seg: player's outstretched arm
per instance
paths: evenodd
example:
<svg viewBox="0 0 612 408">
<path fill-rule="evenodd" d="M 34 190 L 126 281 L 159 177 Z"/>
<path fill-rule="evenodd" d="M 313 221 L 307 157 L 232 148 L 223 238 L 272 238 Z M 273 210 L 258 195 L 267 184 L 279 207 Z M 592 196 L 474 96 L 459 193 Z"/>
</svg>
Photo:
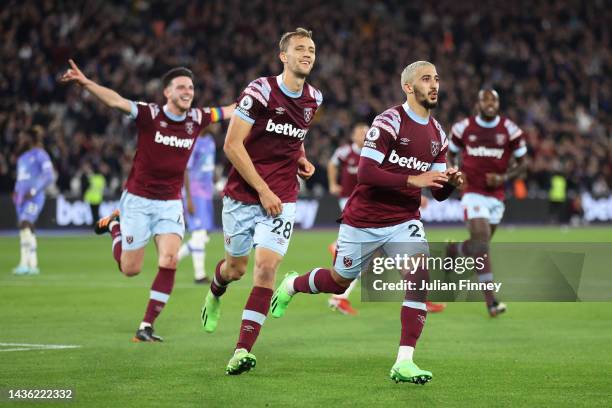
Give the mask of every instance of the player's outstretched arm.
<svg viewBox="0 0 612 408">
<path fill-rule="evenodd" d="M 233 104 L 221 107 L 223 118 L 224 119 L 230 119 L 232 116 L 236 106 L 236 103 L 233 103 Z"/>
<path fill-rule="evenodd" d="M 282 204 L 280 199 L 272 192 L 267 184 L 258 173 L 244 145 L 244 141 L 252 128 L 251 124 L 233 115 L 230 121 L 223 149 L 227 157 L 242 177 L 259 195 L 261 204 L 269 215 L 275 217 L 279 215 L 282 211 Z"/>
<path fill-rule="evenodd" d="M 71 67 L 61 77 L 60 81 L 64 83 L 75 82 L 82 87 L 91 93 L 108 107 L 117 109 L 126 114 L 131 113 L 131 106 L 130 102 L 111 89 L 102 86 L 96 83 L 85 76 L 72 59 L 70 59 L 69 63 Z"/>
</svg>

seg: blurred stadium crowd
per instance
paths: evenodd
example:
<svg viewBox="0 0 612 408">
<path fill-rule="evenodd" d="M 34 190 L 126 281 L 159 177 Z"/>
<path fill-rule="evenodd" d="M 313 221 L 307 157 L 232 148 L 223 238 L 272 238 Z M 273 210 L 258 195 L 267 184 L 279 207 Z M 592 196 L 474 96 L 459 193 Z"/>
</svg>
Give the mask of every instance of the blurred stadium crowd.
<svg viewBox="0 0 612 408">
<path fill-rule="evenodd" d="M 282 33 L 300 26 L 312 29 L 317 47 L 317 62 L 310 81 L 324 92 L 324 105 L 307 137 L 307 156 L 318 165 L 317 175 L 309 184 L 309 192 L 323 192 L 326 185 L 325 164 L 336 146 L 347 141 L 353 124 L 360 121 L 370 122 L 377 113 L 404 100 L 398 76 L 406 64 L 423 58 L 435 63 L 441 78 L 440 104 L 434 114 L 447 130 L 457 120 L 473 112 L 478 89 L 484 85 L 494 86 L 501 95 L 502 111 L 526 130 L 531 164 L 527 180 L 529 195 L 546 197 L 553 175 L 565 178 L 569 192 L 589 191 L 596 196 L 607 196 L 612 186 L 612 54 L 611 47 L 612 9 L 607 1 L 469 1 L 407 2 L 400 0 L 279 2 L 268 0 L 208 2 L 102 1 L 79 2 L 14 0 L 0 10 L 0 193 L 13 191 L 18 134 L 36 123 L 45 127 L 45 145 L 58 172 L 57 187 L 61 193 L 79 195 L 82 175 L 93 170 L 106 175 L 108 195 L 117 196 L 134 155 L 135 131 L 128 119 L 89 98 L 81 99 L 79 87 L 62 87 L 57 78 L 67 67 L 67 59 L 73 57 L 87 76 L 133 100 L 162 102 L 159 77 L 169 68 L 179 65 L 189 66 L 196 74 L 196 103 L 207 106 L 231 103 L 252 78 L 280 73 L 277 42 Z M 220 150 L 224 129 L 214 128 Z M 219 150 L 220 167 L 226 160 Z"/>
</svg>

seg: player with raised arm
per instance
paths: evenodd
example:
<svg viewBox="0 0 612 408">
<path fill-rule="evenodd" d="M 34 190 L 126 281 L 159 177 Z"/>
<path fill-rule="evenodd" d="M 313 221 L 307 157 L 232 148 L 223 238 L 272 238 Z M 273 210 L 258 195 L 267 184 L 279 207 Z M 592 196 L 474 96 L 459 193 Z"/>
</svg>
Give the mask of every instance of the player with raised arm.
<svg viewBox="0 0 612 408">
<path fill-rule="evenodd" d="M 19 140 L 17 166 L 17 177 L 13 197 L 17 215 L 20 240 L 20 263 L 12 272 L 17 275 L 38 274 L 37 240 L 34 230 L 34 225 L 44 206 L 46 188 L 54 182 L 55 175 L 49 155 L 44 149 L 42 143 L 43 129 L 37 125 L 30 130 L 20 133 Z"/>
<path fill-rule="evenodd" d="M 189 69 L 182 67 L 171 69 L 162 78 L 163 88 L 166 104 L 161 107 L 154 103 L 134 102 L 124 98 L 114 91 L 102 86 L 87 78 L 71 59 L 69 68 L 62 78 L 63 82 L 74 82 L 92 94 L 107 106 L 119 110 L 134 120 L 138 131 L 137 149 L 126 185 L 120 201 L 120 209 L 96 222 L 95 229 L 98 234 L 109 232 L 112 238 L 112 252 L 121 272 L 128 277 L 139 274 L 143 264 L 146 245 L 152 236 L 158 250 L 158 272 L 152 285 L 145 315 L 132 341 L 139 342 L 163 341 L 161 337 L 154 334 L 153 324 L 167 302 L 174 285 L 178 252 L 184 233 L 184 222 L 181 193 L 185 169 L 197 136 L 215 119 L 213 112 L 217 112 L 216 120 L 230 117 L 234 109 L 233 105 L 217 108 L 191 108 L 194 96 L 193 74 Z"/>
<path fill-rule="evenodd" d="M 526 171 L 527 163 L 525 157 L 527 150 L 522 130 L 513 122 L 499 113 L 499 94 L 493 89 L 481 89 L 478 94 L 478 115 L 469 117 L 452 125 L 448 154 L 450 163 L 455 164 L 460 155 L 461 160 L 460 167 L 466 179 L 461 201 L 471 238 L 461 243 L 452 243 L 446 248 L 449 256 L 468 256 L 479 257 L 489 253 L 489 244 L 497 226 L 501 221 L 505 208 L 503 204 L 505 183 Z M 484 295 L 488 312 L 492 318 L 506 311 L 506 305 L 498 301 L 491 290 L 485 290 Z M 477 271 L 479 282 L 493 282 L 493 275 L 489 256 L 485 256 L 485 267 Z"/>
<path fill-rule="evenodd" d="M 185 174 L 183 202 L 186 218 L 187 228 L 191 234 L 190 240 L 182 244 L 178 254 L 179 261 L 188 255 L 192 255 L 194 274 L 194 282 L 198 284 L 211 283 L 204 270 L 205 256 L 205 247 L 209 240 L 208 233 L 214 226 L 214 210 L 213 206 L 214 180 L 216 146 L 213 134 L 207 133 L 197 138 L 193 152 L 188 162 Z M 217 108 L 212 108 L 213 121 L 216 115 L 221 115 L 221 110 Z"/>
<path fill-rule="evenodd" d="M 219 261 L 201 313 L 203 329 L 208 332 L 215 332 L 220 314 L 220 299 L 230 282 L 238 280 L 245 274 L 251 250 L 255 247 L 253 286 L 243 312 L 239 336 L 234 353 L 227 366 L 226 373 L 233 375 L 248 371 L 256 365 L 256 359 L 251 351 L 267 315 L 274 287 L 276 271 L 287 250 L 293 229 L 298 191 L 298 176 L 307 179 L 314 173 L 314 167 L 305 157 L 303 142 L 316 112 L 322 101 L 322 93 L 305 81 L 315 62 L 315 45 L 310 31 L 300 28 L 282 35 L 279 45 L 283 71 L 279 76 L 261 77 L 251 82 L 238 98 L 238 104 L 229 125 L 223 150 L 232 164 L 224 192 L 222 219 L 225 243 L 225 258 Z"/>
<path fill-rule="evenodd" d="M 434 65 L 425 61 L 417 61 L 407 66 L 401 74 L 401 85 L 408 98 L 404 104 L 392 107 L 376 117 L 366 137 L 359 164 L 358 183 L 344 210 L 338 236 L 338 246 L 333 268 L 316 268 L 300 276 L 295 272 L 289 272 L 279 286 L 272 300 L 271 312 L 274 317 L 282 317 L 295 293 L 342 293 L 370 262 L 374 253 L 381 249 L 391 258 L 398 256 L 418 256 L 429 253 L 423 225 L 420 220 L 421 188 L 430 187 L 436 200 L 445 200 L 462 181 L 461 173 L 454 168 L 446 169 L 447 137 L 439 124 L 430 114 L 430 110 L 436 106 L 438 101 L 439 78 Z M 392 379 L 399 382 L 425 383 L 432 379 L 431 372 L 420 369 L 413 361 L 413 352 L 425 322 L 427 311 L 425 303 L 427 290 L 407 290 L 401 310 L 401 331 L 399 351 L 390 374 Z M 428 280 L 428 270 L 422 265 L 418 270 L 401 271 L 404 278 L 421 288 L 421 283 Z"/>
</svg>

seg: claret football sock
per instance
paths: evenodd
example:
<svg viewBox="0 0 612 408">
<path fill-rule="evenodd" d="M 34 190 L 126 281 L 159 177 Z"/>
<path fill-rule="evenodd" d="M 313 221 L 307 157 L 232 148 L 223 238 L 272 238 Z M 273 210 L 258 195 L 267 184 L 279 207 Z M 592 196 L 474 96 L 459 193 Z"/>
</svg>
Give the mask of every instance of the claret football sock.
<svg viewBox="0 0 612 408">
<path fill-rule="evenodd" d="M 225 293 L 227 286 L 230 282 L 226 281 L 221 274 L 221 267 L 225 260 L 223 259 L 217 263 L 215 270 L 215 274 L 213 279 L 211 283 L 210 289 L 214 296 L 219 297 Z"/>
<path fill-rule="evenodd" d="M 113 257 L 116 261 L 120 270 L 121 270 L 121 265 L 122 243 L 122 238 L 120 226 L 119 222 L 115 221 L 112 221 L 109 228 L 112 240 L 112 249 Z"/>
<path fill-rule="evenodd" d="M 173 289 L 176 269 L 159 267 L 157 275 L 151 287 L 150 296 L 143 322 L 153 325 L 156 319 L 159 315 L 166 304 Z"/>
<path fill-rule="evenodd" d="M 268 313 L 273 292 L 273 289 L 255 286 L 252 290 L 246 304 L 243 312 L 239 338 L 235 349 L 244 349 L 250 352 L 257 338 Z"/>
<path fill-rule="evenodd" d="M 307 274 L 296 277 L 293 282 L 293 293 L 297 292 L 314 294 L 319 293 L 326 293 L 343 294 L 347 289 L 336 282 L 334 280 L 329 269 L 316 268 Z M 286 288 L 290 295 L 292 294 L 290 288 Z M 288 285 L 291 286 L 291 285 L 288 281 Z"/>
<path fill-rule="evenodd" d="M 414 348 L 422 332 L 426 320 L 427 312 L 425 303 L 406 300 L 402 303 L 401 314 L 401 325 L 400 348 L 406 346 Z M 408 351 L 408 349 L 404 349 L 404 353 Z"/>
</svg>

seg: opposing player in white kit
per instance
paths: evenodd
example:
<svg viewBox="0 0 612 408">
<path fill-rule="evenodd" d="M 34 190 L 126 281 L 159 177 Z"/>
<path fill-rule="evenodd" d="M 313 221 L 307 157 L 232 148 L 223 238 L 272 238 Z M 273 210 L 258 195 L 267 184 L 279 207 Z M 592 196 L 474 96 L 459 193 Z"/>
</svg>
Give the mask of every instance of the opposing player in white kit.
<svg viewBox="0 0 612 408">
<path fill-rule="evenodd" d="M 245 274 L 251 250 L 255 247 L 255 258 L 253 276 L 253 287 L 243 312 L 239 337 L 234 353 L 227 366 L 226 373 L 233 375 L 248 371 L 255 366 L 256 360 L 251 351 L 268 312 L 274 286 L 276 271 L 287 250 L 292 233 L 298 192 L 298 176 L 307 179 L 314 173 L 314 167 L 305 157 L 303 142 L 316 112 L 322 101 L 322 93 L 305 81 L 315 62 L 315 47 L 310 31 L 299 28 L 293 32 L 285 33 L 279 42 L 280 56 L 284 68 L 281 75 L 256 79 L 249 84 L 239 97 L 237 106 L 228 128 L 224 150 L 232 165 L 224 193 L 222 218 L 225 243 L 225 258 L 217 264 L 214 278 L 201 313 L 203 329 L 212 333 L 216 328 L 220 314 L 220 299 L 230 282 L 238 280 Z"/>
<path fill-rule="evenodd" d="M 425 61 L 418 61 L 407 66 L 401 74 L 401 85 L 408 98 L 404 104 L 392 107 L 376 117 L 367 135 L 361 154 L 358 173 L 359 181 L 344 210 L 338 236 L 338 247 L 333 269 L 316 268 L 303 276 L 291 271 L 280 284 L 272 300 L 271 312 L 274 317 L 282 317 L 295 293 L 342 293 L 370 262 L 375 251 L 382 250 L 389 256 L 418 256 L 429 253 L 423 225 L 420 220 L 421 188 L 430 187 L 436 200 L 445 200 L 462 181 L 461 172 L 446 168 L 447 137 L 438 122 L 430 116 L 430 110 L 436 106 L 438 99 L 439 79 L 434 65 Z M 427 290 L 407 290 L 401 310 L 402 331 L 397 359 L 391 370 L 390 377 L 397 382 L 425 383 L 431 380 L 433 373 L 420 369 L 412 360 L 414 348 L 423 328 L 427 313 L 426 304 Z M 428 272 L 423 264 L 418 270 L 402 271 L 404 278 L 415 283 L 418 289 L 428 278 Z"/>
<path fill-rule="evenodd" d="M 501 221 L 505 208 L 503 201 L 505 194 L 505 183 L 523 173 L 527 165 L 526 158 L 527 149 L 522 130 L 511 120 L 499 114 L 499 94 L 493 89 L 481 89 L 478 94 L 478 115 L 469 117 L 454 124 L 452 128 L 448 154 L 450 163 L 454 163 L 461 157 L 460 168 L 466 179 L 461 201 L 471 238 L 461 243 L 449 244 L 447 251 L 450 256 L 462 256 L 485 257 L 485 267 L 477 270 L 479 282 L 493 282 L 493 276 L 490 259 L 488 255 L 490 242 L 497 226 Z M 497 300 L 492 290 L 483 290 L 488 312 L 492 318 L 506 311 L 506 305 Z"/>
</svg>

